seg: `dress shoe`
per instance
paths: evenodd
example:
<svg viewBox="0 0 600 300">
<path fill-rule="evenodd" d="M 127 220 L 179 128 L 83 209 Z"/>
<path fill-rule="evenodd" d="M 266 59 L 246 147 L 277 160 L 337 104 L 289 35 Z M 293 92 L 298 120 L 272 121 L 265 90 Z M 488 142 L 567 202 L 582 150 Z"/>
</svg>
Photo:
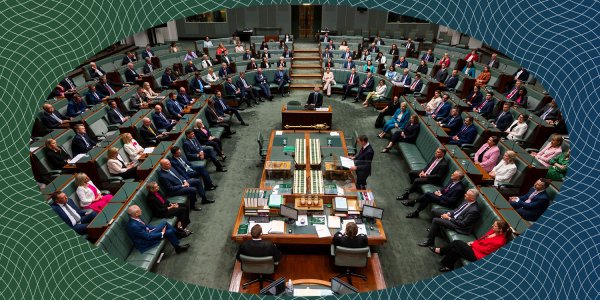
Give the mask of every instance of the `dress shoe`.
<svg viewBox="0 0 600 300">
<path fill-rule="evenodd" d="M 228 134 L 233 135 L 237 133 L 236 131 L 232 131 Z"/>
<path fill-rule="evenodd" d="M 237 108 L 238 111 L 243 111 L 246 109 L 242 108 Z M 251 107 L 250 105 L 249 107 Z"/>
<path fill-rule="evenodd" d="M 416 244 L 419 246 L 423 247 L 434 246 L 433 241 L 429 240 L 430 239 L 426 239 Z"/>
<path fill-rule="evenodd" d="M 354 103 L 360 102 L 359 101 L 359 99 L 355 98 L 353 102 Z"/>
<path fill-rule="evenodd" d="M 192 208 L 191 206 L 191 210 L 196 211 L 202 211 L 202 208 L 197 207 L 193 206 Z"/>
<path fill-rule="evenodd" d="M 214 186 L 208 186 L 210 187 L 205 187 L 206 192 L 207 191 L 211 191 L 216 189 L 216 187 Z"/>
<path fill-rule="evenodd" d="M 390 148 L 383 148 L 385 149 L 381 150 L 381 153 L 389 153 L 390 152 Z"/>
<path fill-rule="evenodd" d="M 345 97 L 343 97 L 342 96 L 341 101 L 343 101 L 347 98 Z"/>
<path fill-rule="evenodd" d="M 214 200 L 210 200 L 206 199 L 207 200 L 204 200 L 200 203 L 203 204 L 210 204 L 215 202 Z"/>
<path fill-rule="evenodd" d="M 395 199 L 397 200 L 408 200 L 409 194 L 410 193 L 405 193 L 400 196 Z"/>
<path fill-rule="evenodd" d="M 439 272 L 448 272 L 453 270 L 453 269 L 446 267 L 441 267 L 439 270 Z"/>
<path fill-rule="evenodd" d="M 402 204 L 408 207 L 413 207 L 416 203 L 416 201 L 414 200 L 405 200 L 401 201 Z"/>
<path fill-rule="evenodd" d="M 440 255 L 441 257 L 441 253 L 439 253 L 435 251 L 436 247 L 434 247 L 430 246 L 429 249 L 430 251 L 437 255 Z"/>
<path fill-rule="evenodd" d="M 262 98 L 259 98 L 260 103 L 261 102 L 265 102 L 266 101 L 262 100 Z"/>
<path fill-rule="evenodd" d="M 418 210 L 413 212 L 406 215 L 406 218 L 418 218 L 419 214 Z"/>
<path fill-rule="evenodd" d="M 175 252 L 178 254 L 184 252 L 188 250 L 190 246 L 190 244 L 183 244 L 185 245 L 181 245 L 175 248 Z"/>
<path fill-rule="evenodd" d="M 244 122 L 240 124 L 243 126 L 249 126 L 249 124 Z"/>
<path fill-rule="evenodd" d="M 220 168 L 222 169 L 217 169 L 217 172 L 227 172 L 228 170 L 224 168 Z"/>
</svg>

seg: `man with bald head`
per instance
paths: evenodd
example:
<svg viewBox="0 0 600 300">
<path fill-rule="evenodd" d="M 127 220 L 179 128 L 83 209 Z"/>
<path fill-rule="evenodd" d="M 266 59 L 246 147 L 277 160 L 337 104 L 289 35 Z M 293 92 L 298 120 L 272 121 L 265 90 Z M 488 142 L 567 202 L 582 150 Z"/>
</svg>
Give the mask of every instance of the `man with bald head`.
<svg viewBox="0 0 600 300">
<path fill-rule="evenodd" d="M 165 189 L 168 196 L 188 196 L 190 208 L 192 210 L 200 211 L 201 209 L 196 207 L 197 198 L 196 194 L 200 195 L 202 200 L 201 204 L 213 203 L 213 201 L 207 199 L 202 182 L 198 179 L 192 178 L 186 173 L 180 173 L 174 168 L 172 168 L 171 162 L 167 159 L 162 159 L 160 162 L 160 169 L 158 173 L 159 177 L 159 181 Z"/>
<path fill-rule="evenodd" d="M 43 112 L 41 116 L 41 121 L 45 128 L 49 130 L 58 128 L 68 124 L 69 118 L 56 111 L 52 105 L 48 103 L 43 105 Z"/>
<path fill-rule="evenodd" d="M 152 120 L 156 127 L 160 130 L 164 130 L 169 131 L 175 126 L 176 122 L 177 121 L 166 117 L 162 110 L 162 106 L 158 104 L 154 106 L 154 111 L 152 114 Z"/>
<path fill-rule="evenodd" d="M 246 67 L 246 71 L 249 71 L 257 69 L 258 67 L 256 63 L 255 58 L 250 58 L 250 62 L 248 63 Z"/>
<path fill-rule="evenodd" d="M 98 79 L 98 78 L 106 75 L 107 73 L 101 68 L 97 66 L 95 62 L 90 62 L 89 67 L 89 71 L 88 69 L 89 74 L 92 79 Z"/>
<path fill-rule="evenodd" d="M 154 126 L 149 118 L 146 117 L 142 119 L 142 125 L 139 129 L 140 136 L 145 146 L 153 146 L 157 145 L 160 141 L 164 140 L 168 137 L 168 133 L 164 132 L 165 133 L 160 133 Z"/>
<path fill-rule="evenodd" d="M 134 83 L 139 80 L 141 80 L 141 76 L 134 68 L 134 64 L 132 63 L 128 63 L 127 66 L 127 68 L 124 73 L 125 77 L 127 82 Z"/>
<path fill-rule="evenodd" d="M 189 96 L 185 88 L 186 87 L 180 87 L 178 91 L 178 94 L 176 100 L 181 104 L 184 106 L 187 106 L 192 104 L 196 101 L 191 97 Z"/>
<path fill-rule="evenodd" d="M 137 249 L 142 253 L 158 245 L 162 239 L 166 238 L 171 244 L 175 248 L 175 252 L 178 254 L 187 250 L 191 246 L 188 244 L 180 245 L 180 241 L 177 237 L 175 228 L 165 221 L 156 226 L 147 224 L 141 219 L 142 213 L 140 207 L 136 205 L 132 205 L 127 210 L 127 212 L 130 217 L 127 227 L 127 232 L 135 247 Z"/>
<path fill-rule="evenodd" d="M 459 204 L 465 191 L 465 187 L 462 181 L 464 174 L 462 171 L 456 170 L 451 175 L 449 183 L 445 187 L 434 192 L 430 192 L 426 193 L 417 200 L 405 200 L 401 202 L 406 206 L 413 206 L 418 202 L 418 206 L 416 210 L 405 217 L 409 218 L 417 218 L 420 212 L 426 209 L 429 204 L 434 203 L 449 208 L 454 208 Z"/>
</svg>

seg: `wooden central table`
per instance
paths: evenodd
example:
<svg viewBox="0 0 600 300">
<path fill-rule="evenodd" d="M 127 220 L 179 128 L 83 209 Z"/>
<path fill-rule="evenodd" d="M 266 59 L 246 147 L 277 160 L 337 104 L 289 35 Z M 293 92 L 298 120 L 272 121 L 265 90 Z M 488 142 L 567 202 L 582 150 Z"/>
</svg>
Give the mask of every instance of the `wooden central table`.
<svg viewBox="0 0 600 300">
<path fill-rule="evenodd" d="M 322 109 L 327 109 L 326 111 L 314 110 L 304 110 L 303 106 L 296 106 L 282 105 L 282 127 L 284 130 L 286 125 L 293 126 L 312 126 L 318 124 L 327 124 L 331 129 L 332 123 L 332 110 L 331 106 L 325 107 Z"/>
</svg>

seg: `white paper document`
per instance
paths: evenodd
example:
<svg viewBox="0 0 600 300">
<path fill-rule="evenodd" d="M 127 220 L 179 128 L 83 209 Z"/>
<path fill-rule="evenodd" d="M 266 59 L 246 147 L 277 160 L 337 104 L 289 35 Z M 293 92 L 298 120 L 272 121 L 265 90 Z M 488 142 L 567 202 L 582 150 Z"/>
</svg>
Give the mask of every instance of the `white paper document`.
<svg viewBox="0 0 600 300">
<path fill-rule="evenodd" d="M 340 160 L 342 165 L 342 167 L 350 169 L 350 168 L 355 166 L 354 161 L 352 159 L 342 156 L 340 156 Z"/>
<path fill-rule="evenodd" d="M 147 147 L 149 148 L 144 148 L 144 152 L 142 153 L 146 154 L 149 154 L 153 152 L 155 148 L 156 147 Z"/>
<path fill-rule="evenodd" d="M 69 164 L 73 164 L 79 161 L 79 160 L 87 155 L 86 153 L 82 153 L 75 156 L 75 157 L 68 161 Z"/>
<path fill-rule="evenodd" d="M 340 135 L 339 132 L 332 131 L 331 133 L 330 131 L 330 136 L 339 136 Z"/>
<path fill-rule="evenodd" d="M 275 131 L 275 135 L 279 135 L 277 136 L 283 135 L 283 131 Z"/>
<path fill-rule="evenodd" d="M 318 236 L 319 238 L 330 237 L 331 235 L 330 231 L 329 230 L 326 225 L 314 225 L 315 228 Z"/>
<path fill-rule="evenodd" d="M 329 108 L 327 107 L 318 107 L 320 108 L 315 108 L 316 111 L 325 111 L 323 112 L 329 111 Z"/>
</svg>

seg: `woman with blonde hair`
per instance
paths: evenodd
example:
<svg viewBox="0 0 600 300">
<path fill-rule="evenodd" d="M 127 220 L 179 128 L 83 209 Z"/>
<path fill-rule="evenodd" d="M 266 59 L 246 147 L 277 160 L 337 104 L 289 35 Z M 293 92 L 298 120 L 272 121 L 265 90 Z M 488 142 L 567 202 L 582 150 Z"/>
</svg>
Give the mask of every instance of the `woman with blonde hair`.
<svg viewBox="0 0 600 300">
<path fill-rule="evenodd" d="M 514 161 L 517 155 L 514 151 L 508 150 L 503 154 L 503 158 L 500 161 L 489 173 L 490 177 L 494 178 L 494 185 L 499 186 L 503 184 L 510 184 L 513 177 L 516 174 L 517 168 Z"/>
<path fill-rule="evenodd" d="M 53 169 L 62 169 L 66 165 L 71 158 L 69 154 L 57 145 L 57 141 L 51 138 L 46 140 L 45 145 L 44 151 L 47 159 Z"/>
<path fill-rule="evenodd" d="M 159 96 L 159 94 L 153 91 L 151 87 L 149 82 L 144 82 L 143 85 L 143 91 L 145 95 L 147 98 Z"/>
<path fill-rule="evenodd" d="M 222 150 L 222 145 L 221 140 L 211 134 L 210 130 L 206 127 L 202 120 L 203 119 L 197 119 L 194 123 L 193 129 L 195 134 L 195 136 L 199 143 L 206 146 L 210 146 L 214 149 L 218 156 L 220 156 L 222 161 L 225 161 L 226 157 Z"/>
<path fill-rule="evenodd" d="M 144 148 L 132 137 L 131 133 L 124 133 L 120 136 L 124 144 L 124 149 L 128 156 L 131 161 L 136 162 L 137 162 L 140 157 L 144 152 Z"/>
<path fill-rule="evenodd" d="M 322 80 L 324 84 L 323 89 L 325 91 L 326 91 L 328 97 L 331 97 L 331 86 L 336 84 L 333 72 L 331 72 L 330 68 L 326 68 L 326 70 L 323 76 Z"/>
<path fill-rule="evenodd" d="M 136 175 L 137 169 L 134 162 L 130 162 L 126 163 L 119 157 L 119 149 L 114 147 L 107 150 L 107 158 L 108 156 L 107 166 L 110 174 L 115 176 L 119 176 L 125 179 L 135 179 Z"/>
<path fill-rule="evenodd" d="M 80 206 L 85 209 L 91 209 L 96 212 L 100 212 L 110 201 L 114 197 L 111 194 L 103 195 L 97 187 L 93 183 L 85 173 L 78 173 L 75 177 L 75 183 L 77 187 L 76 193 L 80 201 Z"/>
</svg>

